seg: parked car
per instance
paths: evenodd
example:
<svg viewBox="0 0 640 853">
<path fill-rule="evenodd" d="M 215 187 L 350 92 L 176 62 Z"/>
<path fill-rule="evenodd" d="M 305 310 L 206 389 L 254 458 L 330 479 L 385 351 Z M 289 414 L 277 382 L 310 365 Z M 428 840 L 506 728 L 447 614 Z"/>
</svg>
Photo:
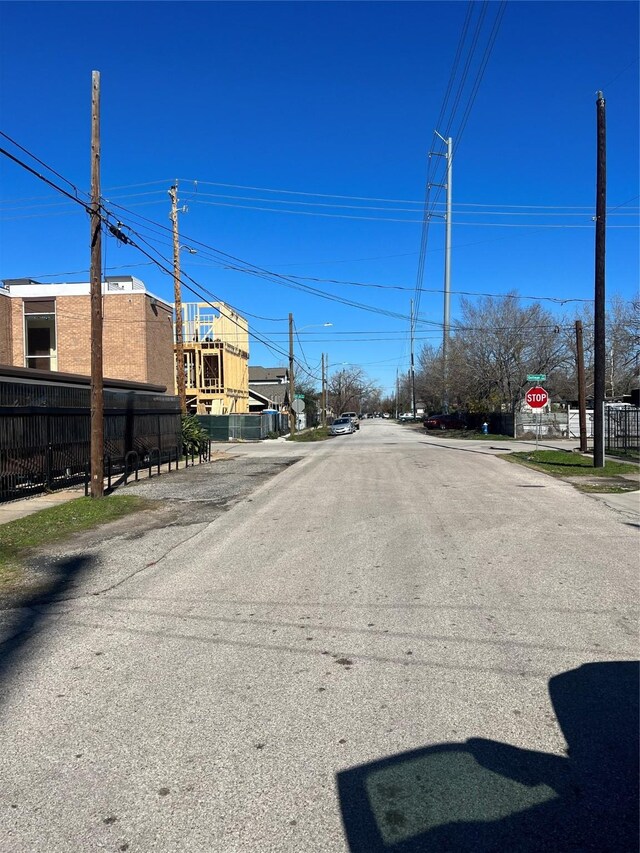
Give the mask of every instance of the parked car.
<svg viewBox="0 0 640 853">
<path fill-rule="evenodd" d="M 334 436 L 346 434 L 352 434 L 355 432 L 355 428 L 350 417 L 343 416 L 337 419 L 330 425 L 329 430 L 330 435 Z"/>
<path fill-rule="evenodd" d="M 443 414 L 430 415 L 424 418 L 424 425 L 426 430 L 433 429 L 447 430 L 450 429 L 467 429 L 467 424 L 463 417 L 458 414 Z"/>
<path fill-rule="evenodd" d="M 355 429 L 359 430 L 360 424 L 358 416 L 356 412 L 344 412 L 339 416 L 342 418 L 350 418 L 353 424 Z"/>
</svg>

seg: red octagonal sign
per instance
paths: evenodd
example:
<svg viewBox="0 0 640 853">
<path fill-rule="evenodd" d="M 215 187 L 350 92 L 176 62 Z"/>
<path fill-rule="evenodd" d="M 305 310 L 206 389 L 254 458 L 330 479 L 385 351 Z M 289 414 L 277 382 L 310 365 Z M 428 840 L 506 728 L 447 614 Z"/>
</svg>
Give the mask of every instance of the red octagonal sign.
<svg viewBox="0 0 640 853">
<path fill-rule="evenodd" d="M 525 397 L 526 403 L 532 408 L 536 409 L 541 408 L 548 403 L 548 394 L 546 390 L 540 386 L 535 386 L 527 391 Z"/>
</svg>

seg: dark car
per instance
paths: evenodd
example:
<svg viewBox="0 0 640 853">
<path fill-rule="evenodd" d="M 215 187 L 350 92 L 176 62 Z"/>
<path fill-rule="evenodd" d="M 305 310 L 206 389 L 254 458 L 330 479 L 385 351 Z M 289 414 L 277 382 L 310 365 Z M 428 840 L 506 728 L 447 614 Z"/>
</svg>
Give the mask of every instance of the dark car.
<svg viewBox="0 0 640 853">
<path fill-rule="evenodd" d="M 424 425 L 427 430 L 432 429 L 438 429 L 442 430 L 457 429 L 459 430 L 468 428 L 466 422 L 462 416 L 458 414 L 441 414 L 435 414 L 424 418 Z"/>
</svg>

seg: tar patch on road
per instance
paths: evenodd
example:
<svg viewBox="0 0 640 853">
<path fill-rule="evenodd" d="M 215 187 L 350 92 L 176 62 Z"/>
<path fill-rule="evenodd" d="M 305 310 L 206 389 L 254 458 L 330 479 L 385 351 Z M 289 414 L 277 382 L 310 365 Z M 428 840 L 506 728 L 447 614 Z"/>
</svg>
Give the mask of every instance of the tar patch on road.
<svg viewBox="0 0 640 853">
<path fill-rule="evenodd" d="M 299 457 L 286 459 L 232 457 L 162 475 L 145 481 L 131 484 L 125 488 L 133 493 L 152 500 L 169 503 L 176 517 L 174 522 L 182 526 L 207 522 L 249 496 L 261 485 L 299 460 Z"/>
</svg>

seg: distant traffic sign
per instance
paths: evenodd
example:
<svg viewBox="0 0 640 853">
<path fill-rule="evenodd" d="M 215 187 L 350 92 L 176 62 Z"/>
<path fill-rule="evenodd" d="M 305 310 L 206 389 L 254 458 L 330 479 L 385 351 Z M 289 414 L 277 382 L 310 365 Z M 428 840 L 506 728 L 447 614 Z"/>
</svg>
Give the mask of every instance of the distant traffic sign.
<svg viewBox="0 0 640 853">
<path fill-rule="evenodd" d="M 305 395 L 301 393 L 299 394 L 297 393 L 293 396 L 295 396 L 295 399 L 304 399 L 305 397 Z"/>
<path fill-rule="evenodd" d="M 530 382 L 538 382 L 545 381 L 546 379 L 546 374 L 531 374 L 527 375 L 527 381 Z"/>
<path fill-rule="evenodd" d="M 292 404 L 292 410 L 298 414 L 300 414 L 305 411 L 305 405 L 304 401 L 296 397 Z"/>
<path fill-rule="evenodd" d="M 525 399 L 526 402 L 531 408 L 536 409 L 541 408 L 548 403 L 548 394 L 546 390 L 540 386 L 535 386 L 526 392 Z"/>
</svg>

